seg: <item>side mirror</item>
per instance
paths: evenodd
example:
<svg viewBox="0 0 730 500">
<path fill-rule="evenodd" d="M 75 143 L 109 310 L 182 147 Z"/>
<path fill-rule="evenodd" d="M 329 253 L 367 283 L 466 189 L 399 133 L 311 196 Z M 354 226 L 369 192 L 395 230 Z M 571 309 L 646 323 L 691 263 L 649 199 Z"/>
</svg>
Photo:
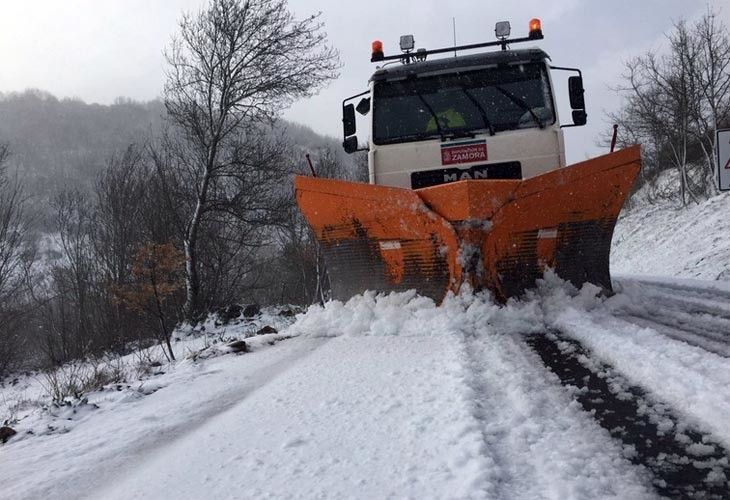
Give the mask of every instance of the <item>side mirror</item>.
<svg viewBox="0 0 730 500">
<path fill-rule="evenodd" d="M 359 101 L 359 102 L 356 107 L 356 111 L 360 114 L 364 116 L 365 115 L 370 111 L 370 98 L 364 98 Z"/>
<path fill-rule="evenodd" d="M 356 127 L 355 110 L 353 104 L 348 104 L 345 106 L 343 106 L 343 127 L 344 137 L 347 138 L 352 135 L 356 134 Z"/>
<path fill-rule="evenodd" d="M 569 96 L 571 108 L 575 110 L 585 110 L 584 91 L 582 77 L 580 76 L 572 76 L 568 78 L 569 90 Z"/>
<path fill-rule="evenodd" d="M 347 154 L 352 154 L 358 150 L 358 141 L 356 136 L 351 136 L 346 138 L 343 142 L 343 148 Z"/>
<path fill-rule="evenodd" d="M 587 115 L 585 110 L 581 109 L 579 110 L 573 110 L 572 112 L 572 116 L 574 124 L 574 125 L 579 126 L 585 125 L 587 122 Z"/>
</svg>

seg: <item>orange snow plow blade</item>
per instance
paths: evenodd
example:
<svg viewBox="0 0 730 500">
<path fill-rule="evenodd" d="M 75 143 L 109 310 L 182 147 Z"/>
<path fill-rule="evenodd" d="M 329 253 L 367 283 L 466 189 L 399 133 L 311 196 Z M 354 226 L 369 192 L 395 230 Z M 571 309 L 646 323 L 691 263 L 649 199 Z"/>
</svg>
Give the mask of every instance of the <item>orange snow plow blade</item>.
<svg viewBox="0 0 730 500">
<path fill-rule="evenodd" d="M 640 148 L 636 146 L 524 180 L 467 180 L 414 190 L 299 176 L 295 179 L 297 202 L 323 249 L 328 268 L 333 298 L 343 300 L 366 290 L 385 292 L 412 289 L 439 302 L 450 291 L 456 292 L 466 280 L 476 289 L 488 288 L 501 300 L 519 295 L 533 286 L 548 267 L 577 286 L 589 281 L 610 292 L 609 255 L 614 225 L 640 167 Z"/>
<path fill-rule="evenodd" d="M 461 281 L 461 268 L 457 261 L 458 239 L 452 227 L 441 217 L 427 209 L 416 192 L 411 190 L 326 179 L 302 177 L 295 178 L 297 202 L 323 248 L 334 299 L 346 299 L 365 290 L 390 291 L 405 291 L 414 288 L 421 294 L 440 301 L 450 289 L 456 290 Z"/>
</svg>

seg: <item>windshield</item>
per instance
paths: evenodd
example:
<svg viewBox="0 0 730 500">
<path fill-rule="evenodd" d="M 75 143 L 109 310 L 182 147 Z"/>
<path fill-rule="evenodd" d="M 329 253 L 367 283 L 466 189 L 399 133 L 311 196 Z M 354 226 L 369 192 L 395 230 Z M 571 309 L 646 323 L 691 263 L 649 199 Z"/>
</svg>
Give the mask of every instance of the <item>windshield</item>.
<svg viewBox="0 0 730 500">
<path fill-rule="evenodd" d="M 390 81 L 375 82 L 374 95 L 373 135 L 375 144 L 384 144 L 438 138 L 470 136 L 477 132 L 484 132 L 492 135 L 501 131 L 537 127 L 542 128 L 555 122 L 551 95 L 545 66 L 541 63 L 525 63 L 520 64 Z"/>
</svg>

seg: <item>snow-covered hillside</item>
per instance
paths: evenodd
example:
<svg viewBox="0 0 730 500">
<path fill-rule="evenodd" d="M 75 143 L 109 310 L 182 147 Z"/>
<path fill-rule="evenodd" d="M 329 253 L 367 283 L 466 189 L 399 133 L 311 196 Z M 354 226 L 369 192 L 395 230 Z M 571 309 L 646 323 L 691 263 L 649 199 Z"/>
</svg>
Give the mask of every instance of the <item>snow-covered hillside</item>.
<svg viewBox="0 0 730 500">
<path fill-rule="evenodd" d="M 692 204 L 685 208 L 678 207 L 676 201 L 661 201 L 651 204 L 642 200 L 623 214 L 616 227 L 612 245 L 611 272 L 623 274 L 665 276 L 730 281 L 730 193 L 723 193 L 699 204 Z"/>
</svg>

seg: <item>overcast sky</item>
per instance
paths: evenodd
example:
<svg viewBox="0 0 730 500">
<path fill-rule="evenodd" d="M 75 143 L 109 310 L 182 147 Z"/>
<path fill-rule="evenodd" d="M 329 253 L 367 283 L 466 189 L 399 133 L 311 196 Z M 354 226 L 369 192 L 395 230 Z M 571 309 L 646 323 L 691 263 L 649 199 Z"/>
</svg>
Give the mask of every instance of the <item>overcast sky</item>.
<svg viewBox="0 0 730 500">
<path fill-rule="evenodd" d="M 290 0 L 290 8 L 300 17 L 320 11 L 331 43 L 340 51 L 343 66 L 340 78 L 312 99 L 294 104 L 284 117 L 305 124 L 319 132 L 339 137 L 341 130 L 341 99 L 364 90 L 374 67 L 369 61 L 370 43 L 375 38 L 383 40 L 386 54 L 396 52 L 400 34 L 414 34 L 417 47 L 438 48 L 453 44 L 452 17 L 456 20 L 457 43 L 464 44 L 493 40 L 495 21 L 510 20 L 514 37 L 526 34 L 529 18 L 541 17 L 545 40 L 536 44 L 550 54 L 554 64 L 583 68 L 590 125 L 565 131 L 569 161 L 577 161 L 602 151 L 594 144 L 601 131 L 611 127 L 604 120 L 604 110 L 614 110 L 620 102 L 608 87 L 618 81 L 624 61 L 649 49 L 660 49 L 674 20 L 698 18 L 709 7 L 719 11 L 724 22 L 730 26 L 730 5 L 720 10 L 725 0 L 468 0 L 403 2 L 380 0 L 354 3 L 343 0 Z M 79 97 L 86 101 L 108 104 L 120 95 L 146 101 L 160 95 L 164 77 L 163 49 L 168 45 L 182 10 L 197 10 L 206 0 L 0 0 L 0 92 L 16 91 L 31 87 L 44 89 L 60 97 Z M 554 73 L 554 79 L 564 81 L 566 73 Z M 558 101 L 567 102 L 567 95 L 558 95 Z M 568 112 L 562 111 L 563 122 L 569 119 Z"/>
</svg>

